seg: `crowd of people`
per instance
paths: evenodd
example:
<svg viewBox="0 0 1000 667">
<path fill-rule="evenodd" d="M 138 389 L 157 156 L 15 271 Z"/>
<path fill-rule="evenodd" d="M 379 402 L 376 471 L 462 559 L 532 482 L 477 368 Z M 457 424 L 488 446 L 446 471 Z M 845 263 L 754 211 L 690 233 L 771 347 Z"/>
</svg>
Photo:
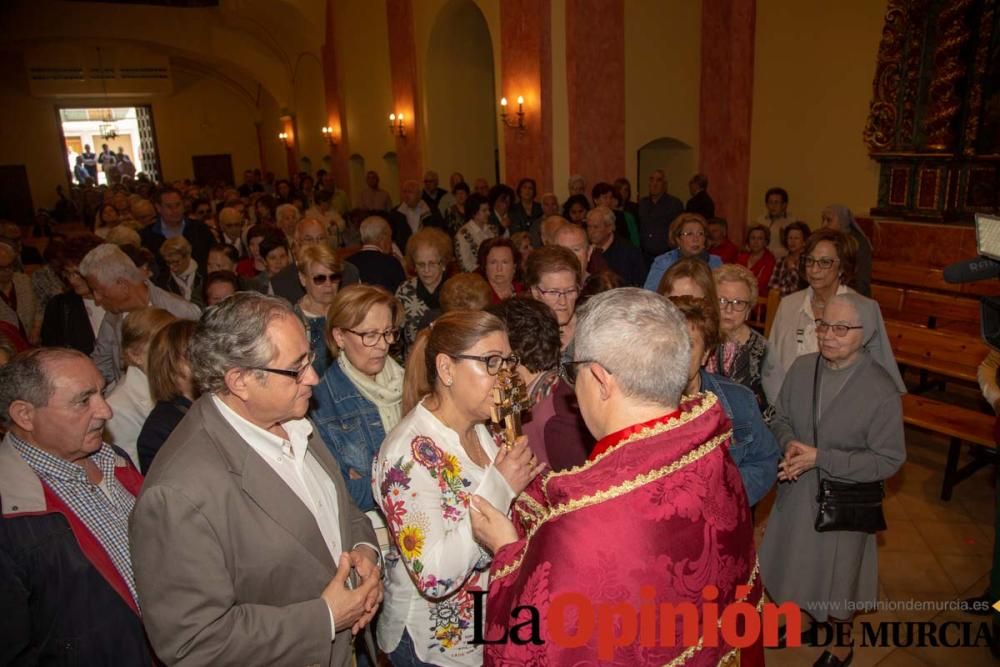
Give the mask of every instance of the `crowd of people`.
<svg viewBox="0 0 1000 667">
<path fill-rule="evenodd" d="M 83 225 L 51 233 L 40 257 L 16 225 L 0 224 L 0 409 L 7 433 L 0 447 L 0 586 L 5 592 L 0 648 L 1 664 L 376 664 L 383 652 L 394 665 L 573 664 L 598 660 L 598 639 L 566 646 L 542 629 L 543 642 L 476 642 L 475 638 L 517 633 L 518 608 L 545 609 L 559 594 L 582 593 L 593 603 L 639 603 L 643 585 L 663 602 L 759 603 L 765 589 L 774 601 L 799 603 L 805 623 L 847 622 L 878 599 L 874 534 L 814 530 L 820 481 L 871 482 L 890 478 L 905 461 L 900 396 L 905 390 L 870 290 L 872 249 L 849 209 L 835 204 L 823 210 L 817 230 L 788 214 L 788 192 L 774 187 L 764 195 L 766 212 L 733 241 L 700 173 L 691 178 L 687 202 L 669 193 L 664 171 L 650 174 L 647 194 L 634 202 L 628 179 L 588 184 L 574 175 L 565 203 L 526 177 L 511 187 L 453 173 L 444 189 L 435 171 L 403 184 L 397 205 L 370 171 L 356 209 L 328 172 L 275 180 L 248 170 L 240 187 L 209 187 L 185 181 L 156 186 L 142 177 L 71 193 Z M 519 386 L 524 435 L 509 443 L 495 429 L 500 384 Z M 667 664 L 685 651 L 680 624 L 675 636 L 628 650 L 635 664 Z M 761 641 L 741 650 L 721 641 L 697 649 L 708 665 L 742 654 L 743 664 L 763 664 Z M 769 337 L 752 327 L 751 315 L 771 289 L 782 295 Z M 758 556 L 753 536 L 753 509 L 777 484 L 778 490 Z M 817 665 L 847 665 L 854 651 L 850 643 L 827 650 Z"/>
</svg>

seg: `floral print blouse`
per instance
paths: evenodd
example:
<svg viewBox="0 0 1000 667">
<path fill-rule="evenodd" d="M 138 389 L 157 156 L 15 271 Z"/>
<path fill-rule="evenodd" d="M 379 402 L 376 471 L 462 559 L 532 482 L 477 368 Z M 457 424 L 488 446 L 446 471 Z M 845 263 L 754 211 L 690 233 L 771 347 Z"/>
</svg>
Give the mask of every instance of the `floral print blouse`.
<svg viewBox="0 0 1000 667">
<path fill-rule="evenodd" d="M 405 281 L 397 288 L 396 297 L 403 306 L 405 315 L 404 323 L 402 329 L 404 347 L 408 351 L 415 341 L 418 334 L 422 329 L 430 325 L 441 313 L 439 298 L 444 279 L 442 278 L 434 292 L 430 293 L 417 277 L 412 277 Z"/>
<path fill-rule="evenodd" d="M 473 592 L 488 590 L 491 555 L 474 540 L 469 517 L 471 496 L 481 495 L 502 511 L 508 511 L 515 494 L 496 467 L 480 468 L 467 456 L 456 433 L 419 403 L 386 438 L 374 463 L 372 481 L 375 498 L 388 523 L 393 551 L 386 557 L 387 585 L 377 631 L 379 645 L 387 654 L 397 647 L 405 629 L 409 633 L 420 661 L 455 667 L 483 664 L 482 646 L 473 645 Z M 481 446 L 492 461 L 499 448 L 484 425 L 476 425 Z"/>
</svg>

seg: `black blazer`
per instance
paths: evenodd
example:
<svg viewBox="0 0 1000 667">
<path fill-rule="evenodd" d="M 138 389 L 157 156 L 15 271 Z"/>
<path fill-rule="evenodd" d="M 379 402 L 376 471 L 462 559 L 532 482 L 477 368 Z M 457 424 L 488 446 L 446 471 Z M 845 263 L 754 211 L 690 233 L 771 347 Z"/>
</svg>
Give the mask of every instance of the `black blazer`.
<svg viewBox="0 0 1000 667">
<path fill-rule="evenodd" d="M 383 216 L 389 224 L 392 232 L 392 240 L 401 251 L 405 252 L 406 244 L 413 232 L 405 215 L 397 209 L 393 209 Z M 433 208 L 430 214 L 424 217 L 421 221 L 422 227 L 436 227 L 447 233 L 447 225 L 439 213 Z"/>
<path fill-rule="evenodd" d="M 42 347 L 67 347 L 78 350 L 89 356 L 94 350 L 95 338 L 82 297 L 71 291 L 53 296 L 46 307 L 40 333 Z"/>
<path fill-rule="evenodd" d="M 362 283 L 378 285 L 387 289 L 390 293 L 394 294 L 399 285 L 406 280 L 406 275 L 400 263 L 395 257 L 376 250 L 363 250 L 352 255 L 350 260 L 358 269 Z"/>
<path fill-rule="evenodd" d="M 179 397 L 171 401 L 158 401 L 144 423 L 137 440 L 138 464 L 142 473 L 146 474 L 157 453 L 182 419 L 192 404 L 186 397 Z"/>
<path fill-rule="evenodd" d="M 217 241 L 211 230 L 202 222 L 190 220 L 186 220 L 183 235 L 189 242 L 192 248 L 192 256 L 201 268 L 207 267 L 208 254 L 211 248 Z M 166 239 L 159 230 L 160 221 L 158 219 L 141 230 L 140 235 L 142 246 L 151 251 L 157 260 L 158 276 L 169 276 L 169 267 L 159 254 L 159 250 Z"/>
</svg>

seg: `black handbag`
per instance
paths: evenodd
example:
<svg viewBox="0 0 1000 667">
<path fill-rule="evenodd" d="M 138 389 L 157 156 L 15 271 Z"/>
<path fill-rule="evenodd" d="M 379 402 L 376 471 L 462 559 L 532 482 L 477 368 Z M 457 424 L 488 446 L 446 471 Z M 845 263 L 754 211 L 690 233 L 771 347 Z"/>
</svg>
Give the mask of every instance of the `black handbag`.
<svg viewBox="0 0 1000 667">
<path fill-rule="evenodd" d="M 858 483 L 842 482 L 822 478 L 818 466 L 816 471 L 819 484 L 817 499 L 819 507 L 814 525 L 816 532 L 847 531 L 873 533 L 887 529 L 882 504 L 885 494 L 884 481 Z M 819 397 L 819 381 L 822 368 L 821 356 L 817 356 L 813 392 L 813 445 L 819 447 L 817 418 Z"/>
</svg>

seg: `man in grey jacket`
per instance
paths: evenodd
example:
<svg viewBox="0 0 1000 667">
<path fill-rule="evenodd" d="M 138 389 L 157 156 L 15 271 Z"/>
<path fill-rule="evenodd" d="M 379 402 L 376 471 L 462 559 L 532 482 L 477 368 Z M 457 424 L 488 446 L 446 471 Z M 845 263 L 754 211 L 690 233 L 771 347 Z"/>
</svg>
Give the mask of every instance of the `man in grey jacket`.
<svg viewBox="0 0 1000 667">
<path fill-rule="evenodd" d="M 79 270 L 93 292 L 95 303 L 108 311 L 99 329 L 94 350 L 91 357 L 109 384 L 122 376 L 121 339 L 122 323 L 129 312 L 148 307 L 162 308 L 179 318 L 197 320 L 201 313 L 198 307 L 150 283 L 129 257 L 117 245 L 105 243 L 91 250 L 80 263 Z"/>
</svg>

